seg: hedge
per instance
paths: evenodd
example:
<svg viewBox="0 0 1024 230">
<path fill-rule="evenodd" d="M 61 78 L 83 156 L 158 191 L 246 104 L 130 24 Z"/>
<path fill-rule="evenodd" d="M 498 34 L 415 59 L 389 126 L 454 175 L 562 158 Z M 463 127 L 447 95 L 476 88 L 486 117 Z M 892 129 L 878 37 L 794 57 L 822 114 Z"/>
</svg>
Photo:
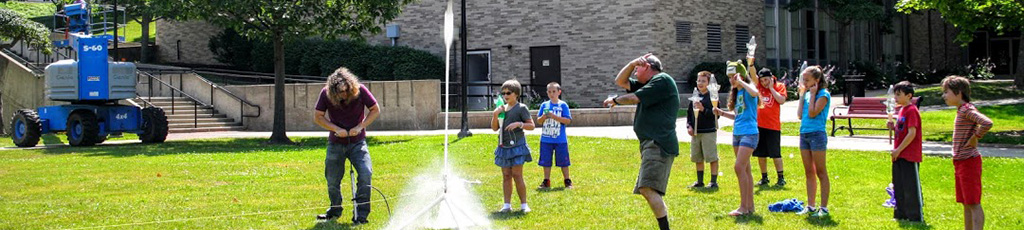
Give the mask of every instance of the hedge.
<svg viewBox="0 0 1024 230">
<path fill-rule="evenodd" d="M 406 47 L 376 46 L 361 42 L 344 40 L 299 39 L 285 42 L 285 70 L 286 74 L 321 76 L 326 77 L 336 69 L 343 66 L 349 69 L 363 80 L 399 80 L 442 79 L 445 67 L 442 58 L 427 52 Z M 243 38 L 233 31 L 227 30 L 211 38 L 209 48 L 217 56 L 216 60 L 238 69 L 269 73 L 273 73 L 273 46 L 268 42 L 251 40 Z"/>
</svg>

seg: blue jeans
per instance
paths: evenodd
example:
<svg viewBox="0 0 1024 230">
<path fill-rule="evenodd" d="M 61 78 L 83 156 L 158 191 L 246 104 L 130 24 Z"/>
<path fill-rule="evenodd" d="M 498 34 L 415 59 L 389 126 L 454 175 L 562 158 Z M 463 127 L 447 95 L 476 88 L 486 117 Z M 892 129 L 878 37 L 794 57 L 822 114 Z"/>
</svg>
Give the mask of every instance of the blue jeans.
<svg viewBox="0 0 1024 230">
<path fill-rule="evenodd" d="M 814 131 L 816 132 L 804 133 L 800 134 L 800 150 L 823 151 L 827 151 L 827 141 L 828 143 L 827 135 L 825 131 Z"/>
<path fill-rule="evenodd" d="M 370 211 L 370 189 L 372 170 L 372 165 L 365 140 L 349 144 L 342 144 L 328 143 L 325 165 L 325 178 L 326 178 L 331 207 L 326 213 L 330 216 L 342 216 L 342 206 L 344 201 L 340 188 L 345 172 L 345 160 L 350 161 L 358 174 L 356 178 L 357 184 L 357 191 L 354 200 L 362 205 L 356 206 L 357 215 L 352 218 L 354 220 L 365 221 Z"/>
<path fill-rule="evenodd" d="M 748 147 L 752 149 L 756 149 L 759 141 L 759 134 L 752 134 L 748 135 L 734 135 L 733 138 L 733 146 L 736 147 Z"/>
</svg>

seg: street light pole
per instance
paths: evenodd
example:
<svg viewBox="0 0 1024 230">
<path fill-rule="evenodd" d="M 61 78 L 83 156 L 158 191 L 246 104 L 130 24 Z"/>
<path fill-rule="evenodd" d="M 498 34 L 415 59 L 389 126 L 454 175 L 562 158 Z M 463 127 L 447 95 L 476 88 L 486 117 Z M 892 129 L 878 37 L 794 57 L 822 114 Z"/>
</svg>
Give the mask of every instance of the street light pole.
<svg viewBox="0 0 1024 230">
<path fill-rule="evenodd" d="M 459 62 L 461 66 L 461 93 L 460 97 L 461 105 L 461 129 L 457 137 L 462 138 L 472 136 L 472 134 L 469 130 L 468 115 L 467 97 L 468 91 L 468 80 L 467 71 L 468 73 L 467 58 L 468 54 L 467 49 L 467 25 L 466 0 L 461 0 L 461 23 L 459 35 L 460 35 L 460 47 L 461 61 Z"/>
</svg>

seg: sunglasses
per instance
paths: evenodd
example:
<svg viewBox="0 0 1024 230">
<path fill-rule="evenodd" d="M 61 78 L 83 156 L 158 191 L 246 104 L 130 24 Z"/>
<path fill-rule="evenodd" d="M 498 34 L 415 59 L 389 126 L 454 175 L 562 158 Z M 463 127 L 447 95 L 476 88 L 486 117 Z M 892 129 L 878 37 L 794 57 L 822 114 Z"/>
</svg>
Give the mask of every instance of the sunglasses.
<svg viewBox="0 0 1024 230">
<path fill-rule="evenodd" d="M 502 95 L 511 95 L 514 93 L 506 91 L 505 92 L 501 92 Z"/>
</svg>

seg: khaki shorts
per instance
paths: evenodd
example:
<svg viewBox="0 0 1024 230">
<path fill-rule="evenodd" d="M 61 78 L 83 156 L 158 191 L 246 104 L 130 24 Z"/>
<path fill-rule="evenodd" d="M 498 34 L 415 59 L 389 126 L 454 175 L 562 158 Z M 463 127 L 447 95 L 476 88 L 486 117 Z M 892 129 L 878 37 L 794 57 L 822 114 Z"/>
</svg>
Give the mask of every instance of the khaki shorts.
<svg viewBox="0 0 1024 230">
<path fill-rule="evenodd" d="M 639 194 L 639 188 L 646 187 L 653 189 L 661 195 L 665 195 L 673 162 L 675 157 L 671 156 L 665 156 L 661 147 L 657 145 L 655 141 L 651 140 L 647 140 L 640 143 L 641 153 L 641 163 L 639 173 L 636 184 L 633 191 L 634 194 Z"/>
<path fill-rule="evenodd" d="M 717 135 L 716 131 L 711 133 L 697 133 L 691 140 L 691 152 L 690 157 L 692 162 L 696 163 L 707 162 L 715 162 L 719 161 L 719 158 L 717 150 Z"/>
</svg>

